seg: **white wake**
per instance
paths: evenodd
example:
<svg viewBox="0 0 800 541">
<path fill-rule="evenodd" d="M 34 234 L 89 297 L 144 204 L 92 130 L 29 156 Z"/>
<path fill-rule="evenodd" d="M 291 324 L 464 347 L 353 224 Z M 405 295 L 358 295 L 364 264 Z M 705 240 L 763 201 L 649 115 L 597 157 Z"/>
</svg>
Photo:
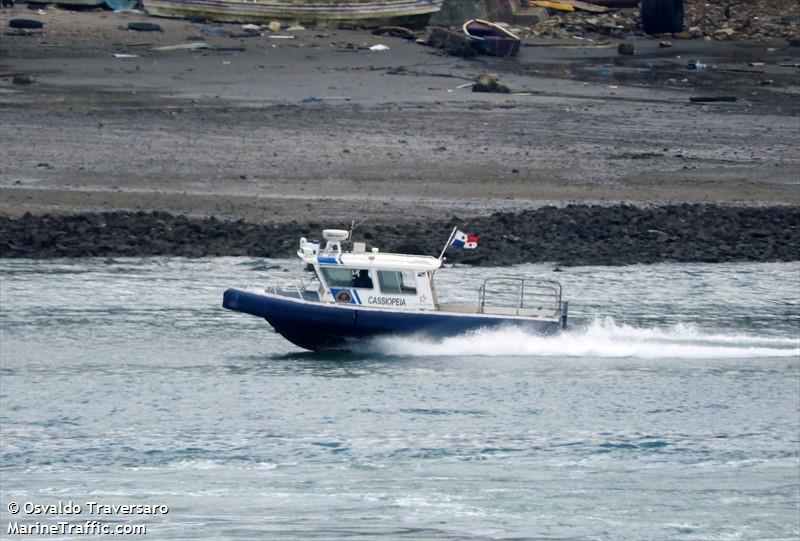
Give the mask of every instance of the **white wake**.
<svg viewBox="0 0 800 541">
<path fill-rule="evenodd" d="M 618 324 L 609 319 L 595 321 L 585 328 L 568 330 L 556 335 L 544 336 L 518 329 L 488 329 L 442 339 L 418 337 L 394 337 L 375 339 L 370 345 L 370 350 L 391 355 L 418 356 L 528 356 L 551 357 L 600 357 L 615 358 L 684 359 L 705 358 L 709 359 L 771 357 L 800 357 L 800 338 L 762 337 L 743 334 L 717 334 L 707 333 L 693 326 L 680 324 L 668 327 L 642 328 Z"/>
</svg>

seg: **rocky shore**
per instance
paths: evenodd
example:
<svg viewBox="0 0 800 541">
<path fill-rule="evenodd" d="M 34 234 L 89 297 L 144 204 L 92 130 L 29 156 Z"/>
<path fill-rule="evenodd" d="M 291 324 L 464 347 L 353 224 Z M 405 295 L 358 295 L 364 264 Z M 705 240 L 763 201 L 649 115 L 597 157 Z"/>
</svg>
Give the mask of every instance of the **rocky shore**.
<svg viewBox="0 0 800 541">
<path fill-rule="evenodd" d="M 688 0 L 685 34 L 643 36 L 636 8 L 603 13 L 549 12 L 538 22 L 519 23 L 524 43 L 517 57 L 455 56 L 415 40 L 357 29 L 303 26 L 245 34 L 241 24 L 148 18 L 144 13 L 17 5 L 0 11 L 0 122 L 4 134 L 0 159 L 0 258 L 243 255 L 274 258 L 293 255 L 299 236 L 318 238 L 323 227 L 346 227 L 352 218 L 368 220 L 356 233 L 385 251 L 438 254 L 452 226 L 482 236 L 478 250 L 449 254 L 450 261 L 484 266 L 544 261 L 562 265 L 640 263 L 663 261 L 770 261 L 799 259 L 798 137 L 800 48 L 797 44 L 798 4 L 787 0 L 744 2 Z M 510 90 L 507 94 L 473 92 L 473 83 L 488 74 Z M 43 27 L 19 33 L 10 20 L 34 18 Z M 162 32 L 141 32 L 130 28 L 156 21 Z"/>
<path fill-rule="evenodd" d="M 547 207 L 515 213 L 499 213 L 472 219 L 456 216 L 428 222 L 365 223 L 356 230 L 355 237 L 374 244 L 384 251 L 426 254 L 438 254 L 451 228 L 457 224 L 462 230 L 481 236 L 478 250 L 448 253 L 449 262 L 479 265 L 505 265 L 533 262 L 551 262 L 561 265 L 619 265 L 667 261 L 674 262 L 784 261 L 800 259 L 800 206 L 740 207 L 683 204 L 656 207 L 573 205 L 561 208 Z M 323 227 L 345 227 L 349 224 L 316 223 L 312 221 L 269 224 L 190 218 L 162 212 L 112 212 L 61 216 L 27 214 L 19 218 L 0 216 L 0 257 L 15 258 L 180 256 L 194 257 L 223 256 L 288 257 L 294 255 L 299 237 L 319 238 Z"/>
<path fill-rule="evenodd" d="M 800 4 L 792 0 L 751 0 L 745 3 L 727 0 L 684 0 L 685 15 L 684 31 L 672 36 L 676 39 L 706 38 L 721 41 L 749 39 L 783 38 L 796 40 L 800 31 Z M 522 35 L 562 38 L 574 36 L 586 37 L 611 36 L 621 38 L 644 37 L 640 17 L 640 10 L 638 6 L 622 9 L 613 9 L 606 13 L 593 13 L 579 10 L 572 12 L 555 12 L 530 27 L 520 29 Z M 652 38 L 661 40 L 665 36 L 655 36 Z"/>
</svg>

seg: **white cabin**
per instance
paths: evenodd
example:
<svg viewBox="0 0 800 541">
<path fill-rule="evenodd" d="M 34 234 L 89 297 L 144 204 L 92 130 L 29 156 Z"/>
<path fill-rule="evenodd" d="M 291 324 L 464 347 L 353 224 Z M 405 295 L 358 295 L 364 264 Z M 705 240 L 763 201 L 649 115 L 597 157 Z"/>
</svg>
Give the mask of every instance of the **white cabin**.
<svg viewBox="0 0 800 541">
<path fill-rule="evenodd" d="M 297 256 L 313 268 L 320 282 L 319 297 L 322 302 L 362 305 L 366 307 L 421 310 L 436 310 L 438 305 L 433 284 L 433 274 L 442 264 L 442 260 L 429 256 L 382 253 L 376 247 L 368 252 L 364 243 L 354 241 L 351 251 L 344 251 L 341 244 L 349 238 L 348 230 L 323 230 L 326 243 L 323 249 L 319 243 L 301 238 Z"/>
</svg>

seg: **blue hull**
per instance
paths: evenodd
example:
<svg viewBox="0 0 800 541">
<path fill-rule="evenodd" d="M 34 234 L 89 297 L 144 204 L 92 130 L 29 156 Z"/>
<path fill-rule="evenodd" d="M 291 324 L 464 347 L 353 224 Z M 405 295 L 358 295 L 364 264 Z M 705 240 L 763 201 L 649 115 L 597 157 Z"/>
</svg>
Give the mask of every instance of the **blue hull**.
<svg viewBox="0 0 800 541">
<path fill-rule="evenodd" d="M 452 336 L 477 329 L 505 325 L 521 326 L 545 334 L 557 332 L 566 324 L 565 320 L 541 320 L 486 316 L 478 314 L 463 314 L 419 311 L 411 312 L 389 311 L 359 308 L 355 305 L 334 305 L 300 301 L 296 298 L 259 294 L 232 288 L 224 292 L 223 307 L 228 309 L 265 318 L 274 329 L 289 341 L 302 348 L 314 351 L 336 349 L 347 349 L 349 343 L 356 340 L 385 335 L 397 335 L 421 333 L 436 337 Z"/>
</svg>

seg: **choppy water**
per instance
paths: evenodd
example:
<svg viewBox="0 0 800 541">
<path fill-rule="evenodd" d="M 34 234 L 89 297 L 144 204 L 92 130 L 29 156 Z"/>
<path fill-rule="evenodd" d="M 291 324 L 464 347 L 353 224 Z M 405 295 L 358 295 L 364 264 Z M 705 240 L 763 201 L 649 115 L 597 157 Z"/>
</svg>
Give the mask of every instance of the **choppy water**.
<svg viewBox="0 0 800 541">
<path fill-rule="evenodd" d="M 102 520 L 147 525 L 146 539 L 798 539 L 800 524 L 800 264 L 671 265 L 577 268 L 555 274 L 545 265 L 510 269 L 559 279 L 571 303 L 571 328 L 566 334 L 544 338 L 517 331 L 481 332 L 438 342 L 384 338 L 349 356 L 304 354 L 273 333 L 263 321 L 219 308 L 224 287 L 263 284 L 295 267 L 295 262 L 221 258 L 117 260 L 3 261 L 0 323 L 0 500 L 3 538 L 86 539 L 83 535 L 7 535 L 8 523 Z M 169 514 L 155 517 L 89 516 L 86 502 L 169 505 Z M 71 501 L 85 505 L 81 516 L 9 514 L 9 502 L 46 504 Z M 474 288 L 491 269 L 456 268 L 440 274 L 440 289 Z"/>
</svg>

